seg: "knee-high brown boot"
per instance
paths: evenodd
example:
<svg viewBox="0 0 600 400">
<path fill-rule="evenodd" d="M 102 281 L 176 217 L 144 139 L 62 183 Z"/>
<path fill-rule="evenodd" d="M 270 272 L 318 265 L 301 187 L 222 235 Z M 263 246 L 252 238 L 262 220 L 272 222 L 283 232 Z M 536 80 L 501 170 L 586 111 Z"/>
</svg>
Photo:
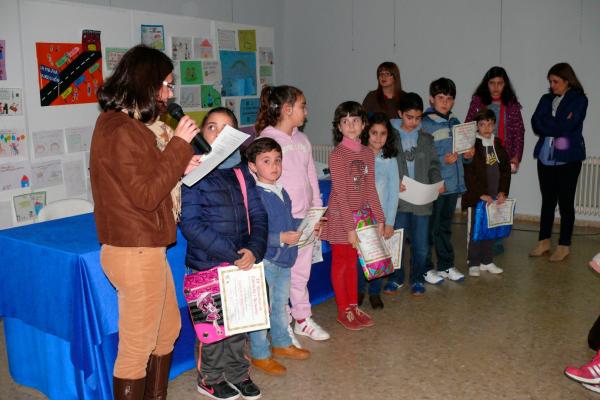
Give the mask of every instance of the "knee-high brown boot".
<svg viewBox="0 0 600 400">
<path fill-rule="evenodd" d="M 148 362 L 144 400 L 165 400 L 167 397 L 167 391 L 172 354 L 172 352 L 161 356 L 151 355 Z"/>
<path fill-rule="evenodd" d="M 142 378 L 133 380 L 131 379 L 124 379 L 113 377 L 113 392 L 115 400 L 142 400 L 144 395 L 144 391 L 146 378 Z"/>
</svg>

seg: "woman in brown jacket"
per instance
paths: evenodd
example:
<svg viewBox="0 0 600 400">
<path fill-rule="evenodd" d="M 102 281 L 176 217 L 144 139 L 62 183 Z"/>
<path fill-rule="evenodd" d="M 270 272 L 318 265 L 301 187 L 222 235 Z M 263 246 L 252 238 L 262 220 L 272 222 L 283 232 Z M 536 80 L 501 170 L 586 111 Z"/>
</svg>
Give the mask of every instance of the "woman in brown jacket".
<svg viewBox="0 0 600 400">
<path fill-rule="evenodd" d="M 119 313 L 119 341 L 113 381 L 114 399 L 165 399 L 173 344 L 180 333 L 180 318 L 171 271 L 166 258 L 166 247 L 176 241 L 176 219 L 180 204 L 178 183 L 181 177 L 199 163 L 189 144 L 199 129 L 190 117 L 183 117 L 174 132 L 158 119 L 159 114 L 165 111 L 167 99 L 173 95 L 173 62 L 161 52 L 141 45 L 129 50 L 123 57 L 112 76 L 107 79 L 97 94 L 102 111 L 97 120 L 92 140 L 90 166 L 92 190 L 95 204 L 94 213 L 99 240 L 102 244 L 101 255 L 102 268 L 110 281 L 117 288 Z"/>
</svg>

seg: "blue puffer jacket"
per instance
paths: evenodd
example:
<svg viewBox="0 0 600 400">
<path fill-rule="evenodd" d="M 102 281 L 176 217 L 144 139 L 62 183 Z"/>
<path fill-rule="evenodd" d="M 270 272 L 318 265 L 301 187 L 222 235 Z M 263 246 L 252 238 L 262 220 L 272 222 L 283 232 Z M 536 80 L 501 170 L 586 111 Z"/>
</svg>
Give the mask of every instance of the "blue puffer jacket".
<svg viewBox="0 0 600 400">
<path fill-rule="evenodd" d="M 242 256 L 236 252 L 243 248 L 249 249 L 256 258 L 256 262 L 260 262 L 265 254 L 267 244 L 268 226 L 267 215 L 256 188 L 255 183 L 246 166 L 241 164 L 235 167 L 243 171 L 247 189 L 251 231 L 249 236 L 245 207 L 242 192 L 233 168 L 214 170 L 191 187 L 182 186 L 182 209 L 180 225 L 183 235 L 187 240 L 186 265 L 197 270 L 205 270 L 221 263 L 231 264 Z"/>
<path fill-rule="evenodd" d="M 433 109 L 428 107 L 423 116 L 422 127 L 423 131 L 433 136 L 434 140 L 434 144 L 438 153 L 440 161 L 440 171 L 445 184 L 445 195 L 466 192 L 466 187 L 464 181 L 463 161 L 469 164 L 470 160 L 465 160 L 461 154 L 455 164 L 447 164 L 444 159 L 445 155 L 453 152 L 452 126 L 461 123 L 451 112 L 448 119 L 444 118 Z"/>
</svg>

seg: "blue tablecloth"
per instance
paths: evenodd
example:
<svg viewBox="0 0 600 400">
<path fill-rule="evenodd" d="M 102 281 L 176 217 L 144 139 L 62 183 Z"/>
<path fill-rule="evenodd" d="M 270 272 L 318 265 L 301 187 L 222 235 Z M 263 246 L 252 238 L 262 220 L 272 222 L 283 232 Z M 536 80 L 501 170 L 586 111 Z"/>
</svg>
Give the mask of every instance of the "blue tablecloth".
<svg viewBox="0 0 600 400">
<path fill-rule="evenodd" d="M 99 246 L 92 213 L 79 216 L 0 231 L 0 316 L 4 317 L 4 324 L 10 373 L 17 383 L 36 388 L 51 399 L 111 399 L 112 369 L 116 355 L 118 336 L 118 312 L 116 292 L 100 268 Z M 172 269 L 182 316 L 182 331 L 175 348 L 171 378 L 195 366 L 194 355 L 194 333 L 189 320 L 182 291 L 186 242 L 179 231 L 177 244 L 168 250 L 167 256 Z M 324 262 L 313 266 L 309 288 L 312 304 L 320 303 L 332 296 L 330 277 L 330 251 L 324 242 Z M 330 181 L 321 181 L 320 185 L 326 202 L 329 193 Z"/>
</svg>

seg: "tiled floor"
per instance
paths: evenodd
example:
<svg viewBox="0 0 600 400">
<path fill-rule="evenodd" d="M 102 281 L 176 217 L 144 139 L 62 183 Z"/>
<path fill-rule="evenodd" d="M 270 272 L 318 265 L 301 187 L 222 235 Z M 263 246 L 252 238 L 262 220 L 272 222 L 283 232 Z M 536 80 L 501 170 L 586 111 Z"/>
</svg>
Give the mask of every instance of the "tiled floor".
<svg viewBox="0 0 600 400">
<path fill-rule="evenodd" d="M 313 352 L 309 361 L 284 361 L 289 373 L 283 378 L 270 377 L 255 371 L 253 377 L 263 391 L 263 399 L 512 399 L 600 399 L 600 395 L 585 390 L 561 373 L 568 363 L 580 364 L 589 361 L 593 354 L 587 347 L 587 332 L 600 312 L 600 277 L 587 267 L 587 262 L 600 248 L 600 236 L 592 229 L 585 231 L 578 230 L 572 254 L 562 263 L 549 264 L 546 258 L 530 259 L 526 254 L 537 240 L 537 233 L 517 231 L 506 241 L 507 252 L 495 260 L 506 272 L 496 277 L 483 272 L 480 278 L 467 278 L 464 283 L 447 282 L 435 287 L 428 285 L 426 296 L 414 299 L 405 288 L 396 297 L 384 297 L 384 310 L 372 311 L 367 304 L 365 308 L 377 321 L 374 327 L 358 332 L 345 331 L 335 320 L 335 302 L 331 300 L 314 308 L 315 318 L 333 335 L 329 341 L 319 343 L 301 339 L 306 348 Z M 8 374 L 4 339 L 0 322 L 0 399 L 44 399 L 38 392 L 15 384 Z M 169 399 L 202 399 L 195 391 L 195 371 L 187 371 L 170 384 Z M 465 225 L 456 225 L 454 236 L 458 260 L 465 259 Z M 523 229 L 536 229 L 530 225 L 524 225 Z"/>
</svg>

